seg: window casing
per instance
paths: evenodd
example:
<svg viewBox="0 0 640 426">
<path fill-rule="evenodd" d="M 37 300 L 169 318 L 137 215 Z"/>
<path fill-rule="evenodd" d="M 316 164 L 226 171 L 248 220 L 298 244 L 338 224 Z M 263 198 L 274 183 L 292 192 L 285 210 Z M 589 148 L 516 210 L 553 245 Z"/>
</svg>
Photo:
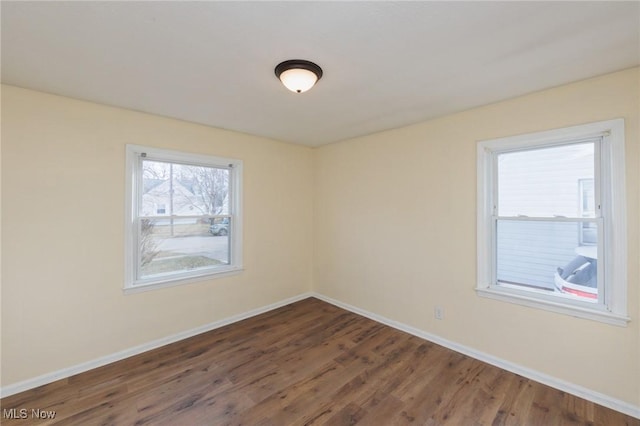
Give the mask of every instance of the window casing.
<svg viewBox="0 0 640 426">
<path fill-rule="evenodd" d="M 624 172 L 624 121 L 620 119 L 562 129 L 478 142 L 478 279 L 476 287 L 478 295 L 619 325 L 626 325 L 626 214 Z"/>
<path fill-rule="evenodd" d="M 126 148 L 127 174 L 126 178 L 125 269 L 125 292 L 134 292 L 204 280 L 236 273 L 242 270 L 242 227 L 241 204 L 242 164 L 240 160 L 193 154 L 128 144 Z"/>
</svg>

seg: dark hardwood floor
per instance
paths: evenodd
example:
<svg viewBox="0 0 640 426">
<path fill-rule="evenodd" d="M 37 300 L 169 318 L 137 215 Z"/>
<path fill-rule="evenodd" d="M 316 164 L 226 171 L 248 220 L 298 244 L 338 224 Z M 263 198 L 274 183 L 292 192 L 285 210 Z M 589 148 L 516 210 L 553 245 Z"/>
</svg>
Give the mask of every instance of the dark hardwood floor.
<svg viewBox="0 0 640 426">
<path fill-rule="evenodd" d="M 521 377 L 312 298 L 106 366 L 2 399 L 3 425 L 58 424 L 67 425 L 266 425 L 532 425 L 640 425 L 639 420 Z M 46 412 L 55 411 L 55 419 L 37 419 L 32 416 L 34 408 L 46 416 Z M 7 419 L 17 417 L 26 412 L 26 419 Z"/>
</svg>

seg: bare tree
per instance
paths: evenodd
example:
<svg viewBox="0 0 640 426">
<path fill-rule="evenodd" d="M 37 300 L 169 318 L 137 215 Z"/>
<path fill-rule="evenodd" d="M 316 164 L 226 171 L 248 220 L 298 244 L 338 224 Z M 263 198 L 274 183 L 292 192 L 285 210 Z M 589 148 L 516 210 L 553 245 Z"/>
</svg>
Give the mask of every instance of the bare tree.
<svg viewBox="0 0 640 426">
<path fill-rule="evenodd" d="M 166 198 L 170 201 L 169 212 L 175 212 L 186 206 L 193 210 L 195 214 L 206 215 L 218 215 L 226 213 L 225 209 L 228 205 L 229 187 L 229 170 L 225 168 L 220 168 L 179 164 L 172 164 L 153 161 L 144 161 L 143 170 L 146 191 L 154 190 L 158 196 L 157 189 L 162 188 L 167 191 Z M 171 183 L 168 188 L 159 184 L 167 181 Z"/>
<path fill-rule="evenodd" d="M 176 165 L 174 168 L 174 179 L 181 184 L 172 186 L 175 192 L 173 199 L 177 206 L 181 208 L 187 206 L 191 209 L 196 211 L 200 215 L 217 215 L 226 213 L 224 207 L 228 205 L 229 179 L 229 171 L 225 169 L 198 166 Z"/>
<path fill-rule="evenodd" d="M 157 244 L 154 240 L 153 235 L 153 231 L 154 225 L 151 219 L 141 219 L 140 245 L 141 265 L 142 266 L 149 264 L 160 252 L 156 250 Z"/>
<path fill-rule="evenodd" d="M 226 169 L 221 169 L 205 167 L 191 167 L 192 186 L 194 194 L 199 198 L 199 205 L 204 206 L 205 211 L 201 212 L 204 214 L 216 215 L 225 213 L 224 208 L 227 200 L 229 187 L 229 171 Z"/>
</svg>

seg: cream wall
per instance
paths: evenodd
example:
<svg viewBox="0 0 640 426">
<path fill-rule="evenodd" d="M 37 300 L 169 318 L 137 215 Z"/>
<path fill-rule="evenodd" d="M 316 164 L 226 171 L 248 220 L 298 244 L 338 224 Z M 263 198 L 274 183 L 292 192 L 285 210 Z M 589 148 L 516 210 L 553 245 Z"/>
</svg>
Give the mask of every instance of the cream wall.
<svg viewBox="0 0 640 426">
<path fill-rule="evenodd" d="M 311 290 L 312 221 L 312 149 L 251 136 L 2 85 L 2 387 L 105 356 L 295 296 Z M 130 143 L 243 159 L 244 163 L 244 272 L 231 277 L 125 296 L 122 291 L 123 281 L 125 146 Z"/>
<path fill-rule="evenodd" d="M 314 149 L 2 85 L 2 387 L 50 373 L 313 290 L 319 293 L 494 356 L 640 406 L 640 183 L 639 119 L 640 69 L 634 69 L 545 91 L 407 127 Z M 618 117 L 626 118 L 629 252 L 629 327 L 617 327 L 477 297 L 475 293 L 476 225 L 476 141 Z M 178 287 L 123 296 L 124 145 L 140 144 L 243 159 L 244 163 L 244 272 L 240 275 Z M 444 306 L 445 320 L 433 320 L 433 306 Z"/>
<path fill-rule="evenodd" d="M 410 126 L 322 147 L 315 154 L 314 290 L 324 295 L 513 363 L 607 395 L 640 407 L 640 237 L 639 182 L 640 156 L 639 127 L 640 69 L 633 69 L 544 91 Z M 619 327 L 478 297 L 474 290 L 476 279 L 476 141 L 544 130 L 619 117 L 626 119 L 626 166 L 628 214 L 628 313 L 632 320 L 628 327 Z M 435 304 L 444 307 L 445 320 L 436 321 L 433 314 Z"/>
</svg>

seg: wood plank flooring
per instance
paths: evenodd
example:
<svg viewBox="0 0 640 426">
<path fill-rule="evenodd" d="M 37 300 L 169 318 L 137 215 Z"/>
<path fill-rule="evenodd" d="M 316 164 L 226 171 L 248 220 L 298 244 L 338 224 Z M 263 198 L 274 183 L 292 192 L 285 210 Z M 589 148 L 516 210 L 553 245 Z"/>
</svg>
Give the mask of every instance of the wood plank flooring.
<svg viewBox="0 0 640 426">
<path fill-rule="evenodd" d="M 481 362 L 315 299 L 310 298 L 237 323 L 84 373 L 2 399 L 3 425 L 264 425 L 569 425 L 640 426 L 640 420 L 619 413 Z M 55 413 L 55 419 L 37 419 L 32 416 L 34 409 Z M 26 413 L 26 419 L 8 419 L 16 417 Z"/>
</svg>

